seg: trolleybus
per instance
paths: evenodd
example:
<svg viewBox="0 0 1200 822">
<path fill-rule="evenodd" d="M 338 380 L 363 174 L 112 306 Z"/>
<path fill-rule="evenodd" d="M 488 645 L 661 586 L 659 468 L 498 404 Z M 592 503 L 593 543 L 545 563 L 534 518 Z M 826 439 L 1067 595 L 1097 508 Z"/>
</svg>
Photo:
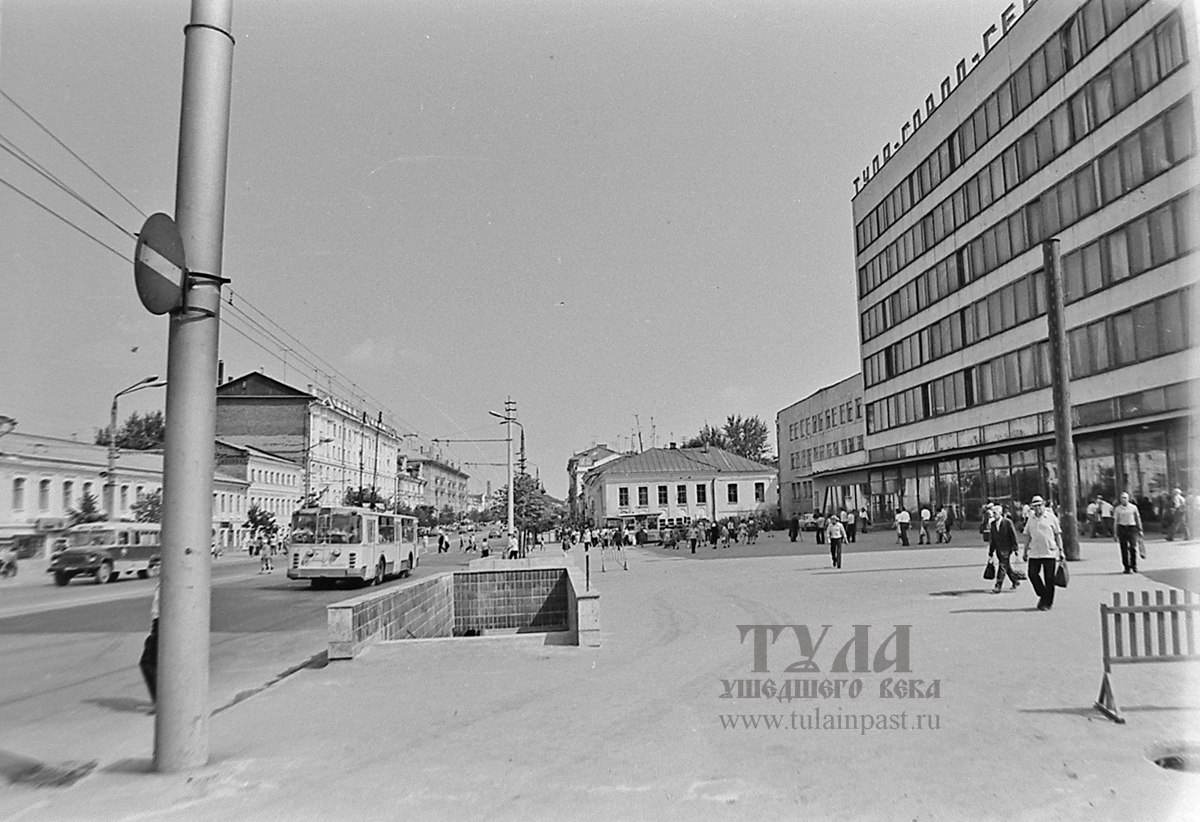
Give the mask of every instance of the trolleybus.
<svg viewBox="0 0 1200 822">
<path fill-rule="evenodd" d="M 391 576 L 407 576 L 420 562 L 420 550 L 417 534 L 417 522 L 414 517 L 363 508 L 342 506 L 300 508 L 292 516 L 287 574 L 289 579 L 309 579 L 313 587 L 321 587 L 338 580 L 354 580 L 359 582 L 380 584 Z"/>
</svg>

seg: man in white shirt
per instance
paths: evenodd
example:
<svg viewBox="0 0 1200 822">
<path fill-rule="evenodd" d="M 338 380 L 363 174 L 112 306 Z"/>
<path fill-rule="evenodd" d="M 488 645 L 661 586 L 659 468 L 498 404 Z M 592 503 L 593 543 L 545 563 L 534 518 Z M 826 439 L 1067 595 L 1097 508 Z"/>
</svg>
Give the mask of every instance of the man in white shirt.
<svg viewBox="0 0 1200 822">
<path fill-rule="evenodd" d="M 1106 535 L 1112 537 L 1116 536 L 1114 525 L 1114 507 L 1105 497 L 1100 497 L 1099 501 L 1101 522 L 1105 530 Z"/>
<path fill-rule="evenodd" d="M 908 535 L 911 519 L 909 512 L 905 508 L 901 508 L 896 511 L 895 521 L 897 525 L 902 546 L 907 547 L 910 545 Z"/>
<path fill-rule="evenodd" d="M 1113 537 L 1119 544 L 1121 552 L 1124 574 L 1137 573 L 1138 545 L 1138 540 L 1143 537 L 1143 528 L 1139 509 L 1130 500 L 1128 492 L 1123 492 L 1119 498 L 1119 503 L 1113 511 L 1116 523 L 1116 532 Z"/>
<path fill-rule="evenodd" d="M 1060 524 L 1057 516 L 1046 508 L 1043 498 L 1036 494 L 1030 502 L 1031 514 L 1026 521 L 1023 531 L 1024 541 L 1023 557 L 1028 561 L 1028 577 L 1035 592 L 1039 598 L 1037 610 L 1051 610 L 1054 598 L 1057 562 L 1064 559 Z"/>
<path fill-rule="evenodd" d="M 930 544 L 929 532 L 929 528 L 932 518 L 932 514 L 928 506 L 922 506 L 920 510 L 920 528 L 918 538 L 918 544 Z"/>
</svg>

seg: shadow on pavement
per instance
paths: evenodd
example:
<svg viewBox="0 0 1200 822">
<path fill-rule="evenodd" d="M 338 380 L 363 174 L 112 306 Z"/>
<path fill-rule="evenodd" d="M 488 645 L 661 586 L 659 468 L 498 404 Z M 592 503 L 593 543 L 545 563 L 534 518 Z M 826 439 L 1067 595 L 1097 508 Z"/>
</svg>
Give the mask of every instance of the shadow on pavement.
<svg viewBox="0 0 1200 822">
<path fill-rule="evenodd" d="M 132 757 L 119 760 L 101 769 L 104 773 L 131 774 L 149 774 L 154 772 L 154 764 L 152 758 L 146 758 Z"/>
<path fill-rule="evenodd" d="M 982 608 L 953 610 L 948 613 L 952 614 L 975 613 L 1008 613 L 1037 612 L 1036 606 L 1028 606 L 1030 607 L 1006 608 Z"/>
<path fill-rule="evenodd" d="M 152 702 L 132 697 L 97 697 L 83 700 L 84 704 L 90 704 L 116 712 L 148 715 L 153 713 L 154 706 Z"/>
<path fill-rule="evenodd" d="M 86 763 L 66 762 L 56 766 L 47 764 L 27 757 L 0 750 L 0 772 L 10 784 L 21 784 L 33 787 L 68 787 L 90 773 L 97 767 L 98 762 L 94 760 Z"/>
<path fill-rule="evenodd" d="M 837 575 L 848 574 L 881 573 L 891 573 L 907 571 L 939 570 L 961 568 L 977 568 L 982 567 L 977 563 L 955 565 L 900 567 L 896 568 L 888 567 L 843 570 L 821 569 L 813 572 L 819 574 L 833 574 Z M 855 555 L 844 553 L 842 560 L 846 561 Z"/>
</svg>

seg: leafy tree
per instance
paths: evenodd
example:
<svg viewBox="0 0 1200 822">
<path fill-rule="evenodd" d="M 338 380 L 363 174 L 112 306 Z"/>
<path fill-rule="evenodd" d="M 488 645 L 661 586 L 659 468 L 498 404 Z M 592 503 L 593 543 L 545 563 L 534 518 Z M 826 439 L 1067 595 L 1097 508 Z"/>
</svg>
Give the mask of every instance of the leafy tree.
<svg viewBox="0 0 1200 822">
<path fill-rule="evenodd" d="M 706 423 L 697 436 L 685 441 L 685 447 L 701 447 L 705 445 L 721 448 L 748 459 L 761 463 L 770 464 L 774 458 L 769 452 L 770 429 L 758 416 L 744 418 L 739 415 L 729 415 L 723 428 L 713 428 Z"/>
<path fill-rule="evenodd" d="M 534 477 L 527 475 L 516 475 L 514 479 L 514 526 L 521 532 L 540 532 L 556 527 L 562 520 L 564 513 L 562 505 L 548 496 L 542 486 Z M 494 492 L 489 510 L 498 519 L 507 521 L 508 489 L 506 485 Z"/>
<path fill-rule="evenodd" d="M 162 448 L 165 441 L 165 419 L 162 410 L 142 415 L 134 411 L 118 429 L 116 435 L 116 447 L 128 450 L 146 450 Z M 110 426 L 95 431 L 95 444 L 110 445 Z"/>
<path fill-rule="evenodd" d="M 728 450 L 745 458 L 759 462 L 770 460 L 769 449 L 770 428 L 757 416 L 744 418 L 739 415 L 729 415 L 724 430 L 728 445 Z"/>
<path fill-rule="evenodd" d="M 684 447 L 701 447 L 707 445 L 724 449 L 728 447 L 728 442 L 725 433 L 722 429 L 711 427 L 706 423 L 697 436 L 690 439 L 684 443 Z"/>
<path fill-rule="evenodd" d="M 459 517 L 450 505 L 447 503 L 439 513 L 437 519 L 439 525 L 448 525 L 457 522 Z"/>
<path fill-rule="evenodd" d="M 97 498 L 93 494 L 84 493 L 80 501 L 79 509 L 68 509 L 68 521 L 71 526 L 104 520 L 107 516 L 100 510 Z"/>
<path fill-rule="evenodd" d="M 261 508 L 257 505 L 253 505 L 247 512 L 247 519 L 244 527 L 249 530 L 251 538 L 258 537 L 270 538 L 275 536 L 279 529 L 274 514 Z"/>
<path fill-rule="evenodd" d="M 436 525 L 438 520 L 436 509 L 431 505 L 424 504 L 416 507 L 413 514 L 417 517 L 419 527 L 432 527 Z"/>
<path fill-rule="evenodd" d="M 348 488 L 343 499 L 343 505 L 363 507 L 385 507 L 386 501 L 376 488 L 372 487 Z"/>
<path fill-rule="evenodd" d="M 161 489 L 149 494 L 143 495 L 133 503 L 131 507 L 137 521 L 141 522 L 158 523 L 162 522 L 162 508 L 163 502 Z"/>
</svg>

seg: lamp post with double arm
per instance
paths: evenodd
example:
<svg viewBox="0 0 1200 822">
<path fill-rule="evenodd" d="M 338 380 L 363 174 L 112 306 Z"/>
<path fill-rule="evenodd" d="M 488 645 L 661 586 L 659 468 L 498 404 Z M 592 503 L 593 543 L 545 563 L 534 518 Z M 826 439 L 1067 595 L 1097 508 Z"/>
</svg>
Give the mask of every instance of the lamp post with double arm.
<svg viewBox="0 0 1200 822">
<path fill-rule="evenodd" d="M 321 437 L 318 441 L 309 445 L 304 448 L 302 453 L 304 461 L 304 494 L 302 506 L 309 506 L 311 502 L 311 453 L 312 449 L 333 441 L 333 437 Z"/>
</svg>

